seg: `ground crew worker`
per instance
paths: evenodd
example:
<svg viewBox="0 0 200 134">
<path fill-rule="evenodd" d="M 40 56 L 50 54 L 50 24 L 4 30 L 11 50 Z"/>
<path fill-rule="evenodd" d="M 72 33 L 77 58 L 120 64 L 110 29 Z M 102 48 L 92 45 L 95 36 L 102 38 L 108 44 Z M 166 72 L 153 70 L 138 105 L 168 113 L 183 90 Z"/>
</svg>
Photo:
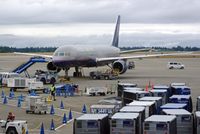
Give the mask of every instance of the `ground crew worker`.
<svg viewBox="0 0 200 134">
<path fill-rule="evenodd" d="M 11 112 L 10 111 L 7 118 L 7 122 L 10 122 L 15 120 L 15 115 Z"/>
<path fill-rule="evenodd" d="M 50 90 L 51 90 L 51 96 L 53 97 L 54 101 L 56 100 L 55 97 L 55 93 L 56 89 L 54 85 L 53 83 Z"/>
</svg>

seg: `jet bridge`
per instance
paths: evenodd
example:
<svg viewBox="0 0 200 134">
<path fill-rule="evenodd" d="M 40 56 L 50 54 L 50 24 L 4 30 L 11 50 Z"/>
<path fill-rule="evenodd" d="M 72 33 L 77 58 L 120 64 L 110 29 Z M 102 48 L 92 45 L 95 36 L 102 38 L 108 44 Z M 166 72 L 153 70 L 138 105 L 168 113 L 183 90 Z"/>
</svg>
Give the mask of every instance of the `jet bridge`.
<svg viewBox="0 0 200 134">
<path fill-rule="evenodd" d="M 34 64 L 38 62 L 41 63 L 48 62 L 45 58 L 41 57 L 31 57 L 28 61 L 22 64 L 12 71 L 12 72 L 20 74 L 23 72 L 25 72 L 25 74 L 29 76 L 27 72 L 25 71 Z"/>
</svg>

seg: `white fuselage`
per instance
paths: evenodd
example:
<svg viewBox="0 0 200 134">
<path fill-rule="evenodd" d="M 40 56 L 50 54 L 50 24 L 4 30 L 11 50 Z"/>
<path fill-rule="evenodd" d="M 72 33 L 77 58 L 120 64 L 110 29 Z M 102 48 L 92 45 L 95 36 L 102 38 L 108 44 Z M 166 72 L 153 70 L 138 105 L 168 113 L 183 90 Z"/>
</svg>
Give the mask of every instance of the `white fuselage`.
<svg viewBox="0 0 200 134">
<path fill-rule="evenodd" d="M 97 58 L 102 58 L 115 57 L 119 57 L 120 55 L 120 49 L 112 46 L 98 46 L 78 45 L 74 45 L 72 46 L 62 46 L 58 48 L 57 49 L 54 53 L 52 61 L 54 65 L 61 68 L 72 67 L 82 66 L 83 67 L 92 67 L 108 64 L 110 63 L 106 62 L 99 64 L 96 61 Z"/>
</svg>

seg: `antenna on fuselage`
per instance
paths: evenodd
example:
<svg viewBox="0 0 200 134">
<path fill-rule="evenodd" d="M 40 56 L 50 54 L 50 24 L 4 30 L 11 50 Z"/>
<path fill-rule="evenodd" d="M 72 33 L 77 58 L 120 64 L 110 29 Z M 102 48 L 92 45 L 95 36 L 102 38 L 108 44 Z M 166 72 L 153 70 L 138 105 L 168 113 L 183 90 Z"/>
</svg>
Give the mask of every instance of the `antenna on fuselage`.
<svg viewBox="0 0 200 134">
<path fill-rule="evenodd" d="M 113 37 L 112 46 L 117 47 L 118 47 L 119 37 L 120 23 L 120 15 L 118 15 L 118 16 L 115 29 L 114 36 Z"/>
</svg>

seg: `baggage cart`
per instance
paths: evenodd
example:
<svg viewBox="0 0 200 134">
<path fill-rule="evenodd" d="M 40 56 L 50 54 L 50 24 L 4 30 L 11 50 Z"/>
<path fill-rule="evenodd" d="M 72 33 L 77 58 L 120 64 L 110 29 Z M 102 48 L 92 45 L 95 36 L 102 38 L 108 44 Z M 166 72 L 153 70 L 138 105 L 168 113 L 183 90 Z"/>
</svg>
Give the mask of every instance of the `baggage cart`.
<svg viewBox="0 0 200 134">
<path fill-rule="evenodd" d="M 145 97 L 138 99 L 141 101 L 155 101 L 156 110 L 156 114 L 159 114 L 160 112 L 160 107 L 162 104 L 162 98 L 160 97 Z"/>
<path fill-rule="evenodd" d="M 90 113 L 95 114 L 108 114 L 109 118 L 110 117 L 115 113 L 117 112 L 117 106 L 115 105 L 91 105 L 90 108 Z"/>
<path fill-rule="evenodd" d="M 193 111 L 193 108 L 191 95 L 174 95 L 170 97 L 169 102 L 172 103 L 184 103 L 188 105 L 186 106 L 188 111 L 191 112 Z"/>
<path fill-rule="evenodd" d="M 131 83 L 118 83 L 117 90 L 117 97 L 121 97 L 120 98 L 122 97 L 122 93 L 125 87 L 137 87 L 137 84 Z"/>
<path fill-rule="evenodd" d="M 120 108 L 120 112 L 123 113 L 139 113 L 139 134 L 143 134 L 143 126 L 142 128 L 143 125 L 142 124 L 145 118 L 145 107 L 135 106 L 136 107 L 132 106 L 124 106 L 121 110 Z"/>
<path fill-rule="evenodd" d="M 116 105 L 116 111 L 119 111 L 121 109 L 122 105 L 122 101 L 118 100 L 117 100 L 113 98 L 114 99 L 103 99 L 98 101 L 98 104 L 105 105 Z"/>
<path fill-rule="evenodd" d="M 111 117 L 110 124 L 110 134 L 138 134 L 139 132 L 139 123 L 138 125 L 139 119 L 138 120 L 139 116 L 139 113 L 116 113 Z"/>
<path fill-rule="evenodd" d="M 81 116 L 75 119 L 74 118 L 73 130 L 73 134 L 109 134 L 110 130 L 109 122 L 108 117 L 108 115 L 106 114 L 85 114 Z"/>
<path fill-rule="evenodd" d="M 190 95 L 191 94 L 191 90 L 190 87 L 186 86 L 172 86 L 171 88 L 173 96 L 174 95 Z"/>
<path fill-rule="evenodd" d="M 141 106 L 145 107 L 145 118 L 146 118 L 156 113 L 155 108 L 155 102 L 151 101 L 134 101 L 126 105 L 131 106 L 135 106 L 133 107 L 137 106 Z"/>
<path fill-rule="evenodd" d="M 148 91 L 144 91 L 130 90 L 124 90 L 123 93 L 122 98 L 122 102 L 123 106 L 124 106 L 129 103 L 130 103 L 134 100 L 138 100 L 143 97 L 146 96 L 150 96 L 150 93 Z"/>
<path fill-rule="evenodd" d="M 164 109 L 163 112 L 164 114 L 169 115 L 174 115 L 176 116 L 177 128 L 177 134 L 193 134 L 193 129 L 194 125 L 193 122 L 194 122 L 193 118 L 193 114 L 184 109 Z"/>
<path fill-rule="evenodd" d="M 200 134 L 200 111 L 196 111 L 195 114 L 195 130 L 194 128 L 195 132 L 194 133 L 196 134 Z"/>
<path fill-rule="evenodd" d="M 176 120 L 176 116 L 170 115 L 153 115 L 149 117 L 148 117 L 143 124 L 144 129 L 144 133 L 142 134 L 177 134 Z"/>
<path fill-rule="evenodd" d="M 187 110 L 187 104 L 181 103 L 168 103 L 164 105 L 163 104 L 160 108 L 162 109 L 160 110 L 167 109 L 183 109 Z"/>
<path fill-rule="evenodd" d="M 168 101 L 168 99 L 167 90 L 161 89 L 162 90 L 155 89 L 157 90 L 152 89 L 154 90 L 150 90 L 150 92 L 151 96 L 156 97 L 162 97 L 162 105 L 166 104 Z"/>
<path fill-rule="evenodd" d="M 196 107 L 196 111 L 200 111 L 200 96 L 198 96 L 197 99 Z"/>
<path fill-rule="evenodd" d="M 153 85 L 153 90 L 167 90 L 167 97 L 170 98 L 168 97 L 172 96 L 172 91 L 170 87 L 166 85 L 155 85 L 154 87 Z"/>
</svg>

